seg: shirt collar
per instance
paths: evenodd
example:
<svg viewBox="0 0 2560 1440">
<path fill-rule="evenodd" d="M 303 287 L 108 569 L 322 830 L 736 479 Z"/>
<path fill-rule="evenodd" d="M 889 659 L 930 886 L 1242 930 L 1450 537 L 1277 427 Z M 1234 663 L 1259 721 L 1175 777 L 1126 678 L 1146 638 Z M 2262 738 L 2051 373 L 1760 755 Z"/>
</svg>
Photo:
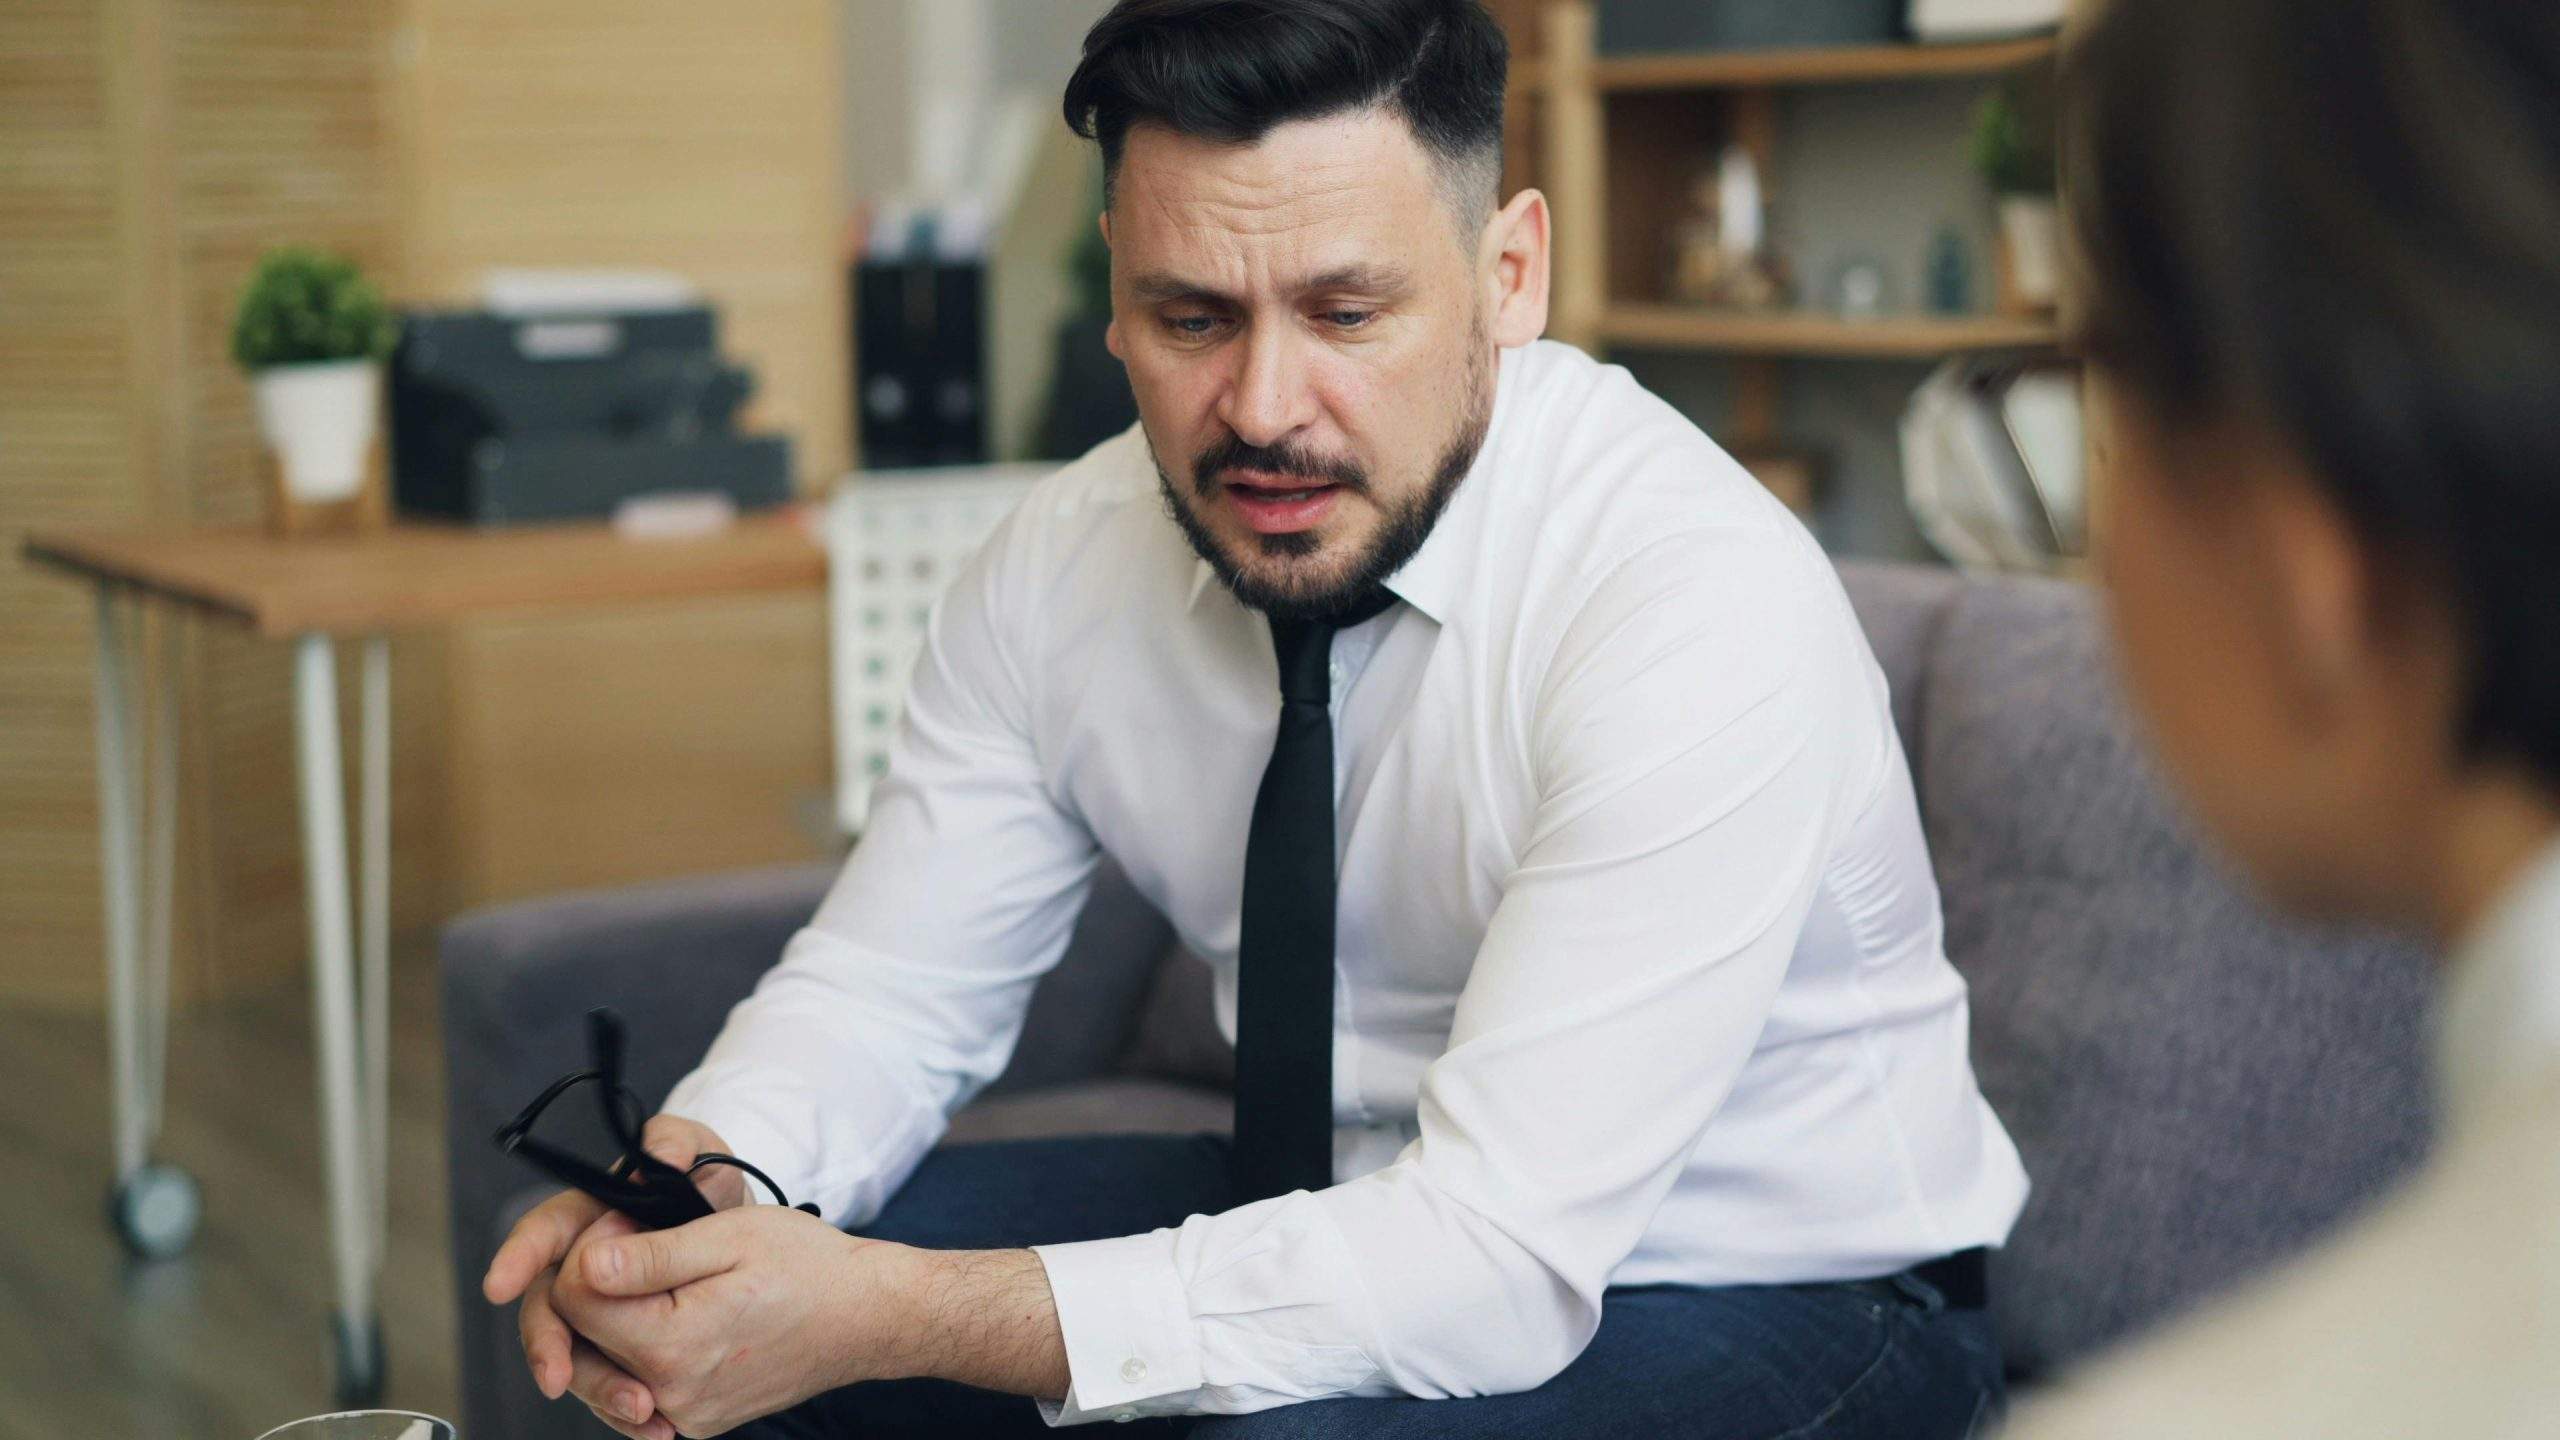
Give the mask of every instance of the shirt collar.
<svg viewBox="0 0 2560 1440">
<path fill-rule="evenodd" d="M 2448 1107 L 2457 1113 L 2477 1108 L 2508 1086 L 2548 1075 L 2560 1062 L 2560 842 L 2555 842 L 2533 861 L 2459 947 L 2443 1005 L 2438 1038 L 2439 1067 Z"/>
<path fill-rule="evenodd" d="M 1519 361 L 1513 350 L 1498 350 L 1495 396 L 1487 430 L 1474 460 L 1421 548 L 1384 583 L 1403 601 L 1444 626 L 1457 601 L 1466 566 L 1481 551 L 1489 494 L 1496 480 L 1491 459 L 1510 407 Z M 1206 560 L 1198 560 L 1186 605 L 1195 609 L 1203 593 L 1217 583 L 1215 571 Z"/>
</svg>

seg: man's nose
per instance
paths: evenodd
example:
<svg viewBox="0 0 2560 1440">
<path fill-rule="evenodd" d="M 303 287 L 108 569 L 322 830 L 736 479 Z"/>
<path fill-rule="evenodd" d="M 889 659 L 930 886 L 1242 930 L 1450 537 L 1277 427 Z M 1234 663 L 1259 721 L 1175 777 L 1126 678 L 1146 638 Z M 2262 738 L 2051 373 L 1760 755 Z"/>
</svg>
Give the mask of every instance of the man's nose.
<svg viewBox="0 0 2560 1440">
<path fill-rule="evenodd" d="M 1238 369 L 1227 391 L 1220 419 L 1244 442 L 1254 445 L 1275 445 L 1312 421 L 1315 407 L 1306 361 L 1285 330 L 1275 333 L 1267 329 L 1253 335 L 1242 349 Z"/>
</svg>

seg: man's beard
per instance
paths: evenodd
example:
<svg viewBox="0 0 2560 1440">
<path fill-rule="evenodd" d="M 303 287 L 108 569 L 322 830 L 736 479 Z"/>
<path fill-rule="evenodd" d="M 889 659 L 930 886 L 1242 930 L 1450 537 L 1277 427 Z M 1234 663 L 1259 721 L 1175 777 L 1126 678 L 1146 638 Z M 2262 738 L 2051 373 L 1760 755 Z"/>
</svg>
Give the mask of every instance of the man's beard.
<svg viewBox="0 0 2560 1440">
<path fill-rule="evenodd" d="M 1385 509 L 1384 522 L 1336 581 L 1320 584 L 1294 577 L 1253 574 L 1238 566 L 1185 499 L 1159 457 L 1155 457 L 1165 506 L 1196 552 L 1243 604 L 1282 621 L 1326 621 L 1354 612 L 1419 551 L 1474 462 L 1490 424 L 1490 387 L 1486 375 L 1487 346 L 1475 344 L 1459 423 L 1422 490 Z M 1202 453 L 1194 462 L 1192 487 L 1201 503 L 1213 502 L 1221 495 L 1220 475 L 1238 468 L 1326 481 L 1365 497 L 1373 495 L 1365 470 L 1350 461 L 1315 457 L 1288 445 L 1254 446 L 1231 434 Z M 1315 530 L 1253 536 L 1265 557 L 1295 558 L 1313 556 L 1323 544 Z"/>
</svg>

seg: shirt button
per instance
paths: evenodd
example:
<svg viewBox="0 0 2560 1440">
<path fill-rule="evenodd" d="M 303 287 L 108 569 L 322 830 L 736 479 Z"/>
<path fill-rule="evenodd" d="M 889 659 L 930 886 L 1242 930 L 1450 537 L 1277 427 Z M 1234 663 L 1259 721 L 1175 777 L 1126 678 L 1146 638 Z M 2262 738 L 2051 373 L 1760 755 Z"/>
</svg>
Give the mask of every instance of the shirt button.
<svg viewBox="0 0 2560 1440">
<path fill-rule="evenodd" d="M 1120 1368 L 1120 1375 L 1124 1382 L 1135 1384 L 1145 1379 L 1148 1367 L 1142 1359 L 1133 1357 L 1126 1360 Z"/>
<path fill-rule="evenodd" d="M 1128 1423 L 1138 1418 L 1137 1412 L 1132 1409 L 1125 1408 L 1113 1414 L 1112 1418 L 1115 1423 Z"/>
</svg>

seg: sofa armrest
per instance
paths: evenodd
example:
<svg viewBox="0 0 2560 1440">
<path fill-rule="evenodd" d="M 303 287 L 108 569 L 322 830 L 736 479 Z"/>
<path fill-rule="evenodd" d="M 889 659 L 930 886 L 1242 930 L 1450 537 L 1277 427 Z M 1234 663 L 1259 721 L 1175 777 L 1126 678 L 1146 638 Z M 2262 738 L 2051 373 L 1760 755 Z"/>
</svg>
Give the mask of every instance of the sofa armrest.
<svg viewBox="0 0 2560 1440">
<path fill-rule="evenodd" d="M 477 1283 L 495 1249 L 499 1211 L 539 1176 L 492 1145 L 494 1131 L 559 1074 L 585 1063 L 582 1014 L 595 1005 L 611 1005 L 625 1018 L 631 1038 L 628 1081 L 652 1107 L 701 1056 L 731 1006 L 746 994 L 814 911 L 838 867 L 819 864 L 771 868 L 664 884 L 580 893 L 478 911 L 449 925 L 441 943 L 451 1249 L 464 1372 L 464 1433 L 499 1440 L 602 1432 L 577 1406 L 553 1407 L 543 1402 L 520 1365 L 474 1363 L 512 1352 L 513 1316 L 480 1300 Z M 565 1127 L 593 1145 L 599 1128 Z M 573 1103 L 568 1119 L 584 1122 L 590 1106 Z"/>
<path fill-rule="evenodd" d="M 496 1204 L 530 1174 L 494 1151 L 490 1134 L 549 1081 L 585 1062 L 582 1015 L 593 1006 L 611 1005 L 623 1016 L 630 1034 L 629 1083 L 652 1105 L 699 1059 L 729 1010 L 776 960 L 788 938 L 810 918 L 836 870 L 829 864 L 771 868 L 662 884 L 578 893 L 474 912 L 448 926 L 441 947 L 450 1160 L 457 1202 Z"/>
<path fill-rule="evenodd" d="M 477 912 L 448 926 L 442 944 L 451 1248 L 461 1332 L 465 1434 L 499 1440 L 596 1433 L 581 1410 L 546 1406 L 511 1356 L 512 1319 L 479 1300 L 478 1283 L 501 1233 L 500 1214 L 538 1176 L 494 1149 L 493 1132 L 556 1076 L 585 1062 L 582 1015 L 596 1005 L 611 1005 L 624 1017 L 631 1042 L 626 1079 L 651 1110 L 701 1057 L 724 1020 L 813 914 L 840 867 L 827 862 L 548 898 Z M 1034 1089 L 1104 1074 L 1128 1045 L 1150 984 L 1170 945 L 1170 928 L 1107 862 L 1099 870 L 1065 957 L 1037 988 L 1009 1066 L 989 1093 Z M 607 1145 L 588 1105 L 570 1105 L 557 1134 L 602 1153 Z"/>
</svg>

